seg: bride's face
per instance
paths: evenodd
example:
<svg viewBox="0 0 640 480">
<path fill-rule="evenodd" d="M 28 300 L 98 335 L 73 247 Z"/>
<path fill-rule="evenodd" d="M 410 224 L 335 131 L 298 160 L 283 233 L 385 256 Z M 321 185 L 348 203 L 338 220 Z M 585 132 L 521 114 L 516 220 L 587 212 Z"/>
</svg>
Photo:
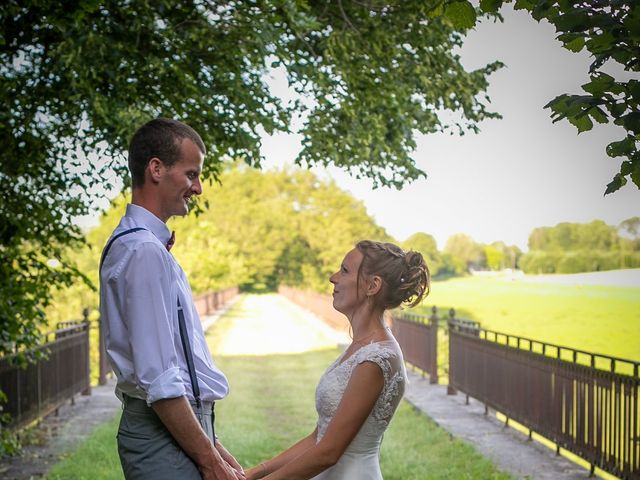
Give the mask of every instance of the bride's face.
<svg viewBox="0 0 640 480">
<path fill-rule="evenodd" d="M 358 271 L 363 258 L 362 254 L 358 249 L 353 249 L 345 256 L 343 261 L 339 270 L 330 277 L 330 282 L 334 285 L 333 296 L 333 305 L 336 310 L 350 317 L 350 314 L 355 311 L 359 303 L 361 296 L 358 291 L 359 286 L 358 281 Z"/>
</svg>

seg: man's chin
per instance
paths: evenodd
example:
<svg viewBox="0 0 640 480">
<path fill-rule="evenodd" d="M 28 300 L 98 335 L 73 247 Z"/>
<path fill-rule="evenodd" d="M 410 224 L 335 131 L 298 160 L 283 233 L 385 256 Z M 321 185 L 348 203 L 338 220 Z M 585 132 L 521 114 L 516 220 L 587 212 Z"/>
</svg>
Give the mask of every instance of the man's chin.
<svg viewBox="0 0 640 480">
<path fill-rule="evenodd" d="M 176 209 L 171 216 L 181 216 L 179 217 L 186 216 L 189 212 L 189 207 L 186 205 L 179 209 Z"/>
</svg>

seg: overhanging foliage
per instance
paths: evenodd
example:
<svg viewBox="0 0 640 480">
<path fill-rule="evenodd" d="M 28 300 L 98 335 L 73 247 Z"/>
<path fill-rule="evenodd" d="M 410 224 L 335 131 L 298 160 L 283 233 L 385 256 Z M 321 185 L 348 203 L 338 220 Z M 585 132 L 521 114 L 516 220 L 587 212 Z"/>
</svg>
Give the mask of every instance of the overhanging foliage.
<svg viewBox="0 0 640 480">
<path fill-rule="evenodd" d="M 476 130 L 478 121 L 497 116 L 487 111 L 483 97 L 488 75 L 500 65 L 496 62 L 474 72 L 466 72 L 452 50 L 461 44 L 463 28 L 456 28 L 423 0 L 390 2 L 240 1 L 91 1 L 73 2 L 8 0 L 0 5 L 0 99 L 1 103 L 0 203 L 0 353 L 33 344 L 51 284 L 69 284 L 78 274 L 72 264 L 49 265 L 46 260 L 60 258 L 61 247 L 83 239 L 72 219 L 88 212 L 96 197 L 111 195 L 115 177 L 127 178 L 123 154 L 133 130 L 146 120 L 161 115 L 185 120 L 201 133 L 210 151 L 203 176 L 217 179 L 223 157 L 240 157 L 253 166 L 260 165 L 260 132 L 300 132 L 304 148 L 296 161 L 301 165 L 334 164 L 381 185 L 397 186 L 424 175 L 410 157 L 415 132 Z M 299 97 L 286 104 L 269 90 L 264 74 L 272 68 L 281 67 Z M 448 109 L 458 113 L 458 119 L 446 124 L 438 116 Z"/>
</svg>

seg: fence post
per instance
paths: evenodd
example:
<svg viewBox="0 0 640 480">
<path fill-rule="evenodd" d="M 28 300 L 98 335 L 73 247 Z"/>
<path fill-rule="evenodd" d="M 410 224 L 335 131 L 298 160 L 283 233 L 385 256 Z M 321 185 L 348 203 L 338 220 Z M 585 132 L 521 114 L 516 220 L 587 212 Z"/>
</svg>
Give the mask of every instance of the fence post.
<svg viewBox="0 0 640 480">
<path fill-rule="evenodd" d="M 107 364 L 106 351 L 104 331 L 104 327 L 101 315 L 98 319 L 99 339 L 99 377 L 98 381 L 99 385 L 104 385 L 107 383 L 106 376 L 109 369 Z"/>
<path fill-rule="evenodd" d="M 90 312 L 89 308 L 85 307 L 82 312 L 84 325 L 86 334 L 86 362 L 87 388 L 80 393 L 86 396 L 91 394 L 91 366 L 90 351 L 91 353 L 90 344 L 90 335 L 89 312 Z"/>
<path fill-rule="evenodd" d="M 447 323 L 449 334 L 449 383 L 447 387 L 447 395 L 456 395 L 457 391 L 451 384 L 451 373 L 452 371 L 451 366 L 452 350 L 451 346 L 452 342 L 452 330 L 451 325 L 455 318 L 455 311 L 452 307 L 449 311 L 449 318 Z"/>
<path fill-rule="evenodd" d="M 438 384 L 438 330 L 439 319 L 437 313 L 437 306 L 432 306 L 432 314 L 429 319 L 431 332 L 430 341 L 430 345 L 427 346 L 430 358 L 429 363 L 431 370 L 429 373 L 430 380 L 430 384 Z"/>
</svg>

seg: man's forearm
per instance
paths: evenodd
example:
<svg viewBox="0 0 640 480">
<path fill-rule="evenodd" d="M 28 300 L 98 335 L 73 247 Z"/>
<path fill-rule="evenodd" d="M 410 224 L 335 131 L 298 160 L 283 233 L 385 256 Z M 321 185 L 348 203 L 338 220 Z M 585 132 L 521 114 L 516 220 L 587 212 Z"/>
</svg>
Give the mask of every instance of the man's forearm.
<svg viewBox="0 0 640 480">
<path fill-rule="evenodd" d="M 215 478 L 225 479 L 230 478 L 235 479 L 236 477 L 215 448 L 200 425 L 187 399 L 183 396 L 178 398 L 158 400 L 151 405 L 153 409 L 179 445 L 184 451 L 203 471 L 204 476 L 204 471 L 215 472 Z"/>
</svg>

